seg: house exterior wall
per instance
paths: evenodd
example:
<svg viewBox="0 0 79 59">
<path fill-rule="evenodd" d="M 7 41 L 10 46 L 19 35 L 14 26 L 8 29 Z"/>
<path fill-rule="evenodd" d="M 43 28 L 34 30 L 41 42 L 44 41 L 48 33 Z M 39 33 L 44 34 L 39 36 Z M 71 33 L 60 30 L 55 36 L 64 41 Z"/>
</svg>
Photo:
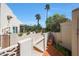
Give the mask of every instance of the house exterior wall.
<svg viewBox="0 0 79 59">
<path fill-rule="evenodd" d="M 0 22 L 1 20 L 0 25 L 1 23 L 0 30 L 0 34 L 2 34 L 8 30 L 9 29 L 4 30 L 5 28 L 10 27 L 10 32 L 13 33 L 13 27 L 17 26 L 16 27 L 18 28 L 18 32 L 19 32 L 20 26 L 20 24 L 22 24 L 16 17 L 11 10 L 7 5 L 8 4 L 1 3 L 0 5 L 1 5 L 0 9 L 1 9 L 0 15 L 1 13 L 0 18 Z M 7 16 L 12 16 L 12 18 L 11 18 L 9 23 L 8 24 Z"/>
<path fill-rule="evenodd" d="M 72 11 L 72 55 L 74 56 L 78 56 L 79 54 L 79 8 Z"/>
<path fill-rule="evenodd" d="M 7 47 L 7 46 L 10 46 L 10 42 L 11 42 L 12 38 L 9 39 L 6 37 L 6 35 L 8 35 L 8 33 L 7 32 L 10 31 L 11 34 L 14 34 L 14 32 L 13 32 L 13 27 L 17 27 L 17 33 L 19 33 L 20 32 L 20 24 L 22 24 L 13 13 L 10 8 L 8 7 L 8 5 L 4 3 L 0 3 L 0 38 L 1 40 L 0 40 L 1 46 L 3 48 Z M 7 16 L 11 16 L 12 17 L 9 22 Z M 5 38 L 7 38 L 5 41 Z M 6 45 L 8 45 L 6 46 Z M 6 34 L 5 33 L 6 33 Z M 5 35 L 5 36 L 4 35 Z M 3 36 L 4 36 L 4 37 Z"/>
</svg>

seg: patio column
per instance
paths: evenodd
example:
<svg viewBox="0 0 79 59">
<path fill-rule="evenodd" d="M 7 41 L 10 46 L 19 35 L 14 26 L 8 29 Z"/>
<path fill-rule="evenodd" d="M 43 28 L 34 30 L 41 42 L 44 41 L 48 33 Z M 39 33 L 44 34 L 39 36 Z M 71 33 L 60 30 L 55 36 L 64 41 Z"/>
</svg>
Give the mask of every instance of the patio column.
<svg viewBox="0 0 79 59">
<path fill-rule="evenodd" d="M 72 11 L 72 55 L 74 56 L 78 56 L 79 54 L 79 8 L 75 9 Z"/>
</svg>

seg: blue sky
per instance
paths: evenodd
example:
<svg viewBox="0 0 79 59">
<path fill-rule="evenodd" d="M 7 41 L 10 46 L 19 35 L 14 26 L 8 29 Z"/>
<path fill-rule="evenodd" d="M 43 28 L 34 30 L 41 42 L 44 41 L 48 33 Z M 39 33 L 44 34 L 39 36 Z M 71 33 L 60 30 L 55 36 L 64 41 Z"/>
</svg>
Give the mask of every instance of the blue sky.
<svg viewBox="0 0 79 59">
<path fill-rule="evenodd" d="M 46 4 L 44 3 L 8 3 L 8 5 L 16 16 L 17 16 L 18 19 L 25 24 L 29 25 L 33 25 L 38 23 L 37 22 L 35 18 L 35 14 L 39 13 L 41 16 L 40 24 L 44 27 L 45 27 L 45 23 L 46 19 L 45 18 L 46 14 L 46 10 L 44 8 Z M 70 3 L 72 4 L 64 3 L 66 4 L 62 3 L 51 3 L 50 5 L 51 9 L 49 11 L 49 16 L 51 16 L 55 14 L 56 13 L 62 14 L 63 15 L 70 19 L 72 19 L 72 10 L 76 8 L 79 8 L 79 4 L 75 3 Z"/>
</svg>

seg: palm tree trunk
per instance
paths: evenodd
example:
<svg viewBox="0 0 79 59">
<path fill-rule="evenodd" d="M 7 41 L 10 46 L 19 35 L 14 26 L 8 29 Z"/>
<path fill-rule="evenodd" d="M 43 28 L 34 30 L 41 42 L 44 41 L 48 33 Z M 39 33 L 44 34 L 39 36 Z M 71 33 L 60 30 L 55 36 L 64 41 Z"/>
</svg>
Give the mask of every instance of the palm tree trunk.
<svg viewBox="0 0 79 59">
<path fill-rule="evenodd" d="M 46 12 L 46 20 L 48 17 L 48 9 Z"/>
<path fill-rule="evenodd" d="M 38 28 L 39 26 L 39 20 L 37 21 L 38 23 Z"/>
<path fill-rule="evenodd" d="M 39 28 L 39 18 L 37 21 L 37 31 Z"/>
</svg>

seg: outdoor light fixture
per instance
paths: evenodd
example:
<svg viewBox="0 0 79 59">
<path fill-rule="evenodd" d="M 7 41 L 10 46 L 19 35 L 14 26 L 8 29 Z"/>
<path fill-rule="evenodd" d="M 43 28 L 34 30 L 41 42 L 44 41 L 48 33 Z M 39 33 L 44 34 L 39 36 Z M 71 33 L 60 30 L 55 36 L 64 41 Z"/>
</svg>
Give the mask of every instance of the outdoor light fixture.
<svg viewBox="0 0 79 59">
<path fill-rule="evenodd" d="M 7 16 L 7 20 L 10 21 L 11 18 L 14 18 L 11 16 Z"/>
</svg>

